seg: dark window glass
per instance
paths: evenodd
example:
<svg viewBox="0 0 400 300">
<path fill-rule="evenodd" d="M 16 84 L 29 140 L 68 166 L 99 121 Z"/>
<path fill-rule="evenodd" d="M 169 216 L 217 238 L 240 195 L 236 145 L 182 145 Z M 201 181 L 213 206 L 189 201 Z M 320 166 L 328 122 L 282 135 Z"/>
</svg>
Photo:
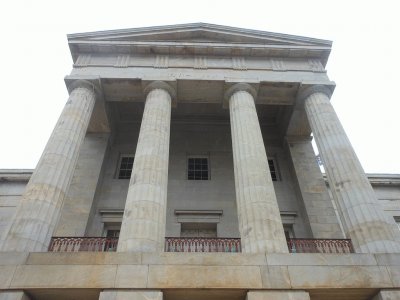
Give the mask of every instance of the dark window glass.
<svg viewBox="0 0 400 300">
<path fill-rule="evenodd" d="M 133 155 L 132 157 L 122 157 L 121 159 L 119 171 L 118 175 L 118 179 L 130 179 L 133 166 L 134 159 Z"/>
<path fill-rule="evenodd" d="M 274 160 L 270 160 L 269 158 L 268 163 L 270 172 L 272 180 L 273 181 L 278 181 L 277 171 L 275 166 L 274 164 Z"/>
<path fill-rule="evenodd" d="M 208 180 L 209 178 L 209 173 L 208 158 L 188 158 L 188 180 Z"/>
</svg>

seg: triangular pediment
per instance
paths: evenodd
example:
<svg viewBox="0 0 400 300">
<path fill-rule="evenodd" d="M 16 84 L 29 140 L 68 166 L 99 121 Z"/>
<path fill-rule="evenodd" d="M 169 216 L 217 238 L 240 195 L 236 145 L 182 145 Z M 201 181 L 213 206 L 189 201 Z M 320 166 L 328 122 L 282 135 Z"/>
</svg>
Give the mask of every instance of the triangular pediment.
<svg viewBox="0 0 400 300">
<path fill-rule="evenodd" d="M 188 24 L 165 26 L 138 28 L 118 30 L 92 32 L 88 33 L 81 33 L 68 35 L 68 41 L 73 42 L 85 41 L 102 42 L 159 42 L 182 43 L 209 43 L 216 44 L 220 43 L 227 44 L 273 45 L 316 47 L 331 47 L 331 42 L 329 41 L 298 36 L 246 29 L 203 23 Z"/>
</svg>

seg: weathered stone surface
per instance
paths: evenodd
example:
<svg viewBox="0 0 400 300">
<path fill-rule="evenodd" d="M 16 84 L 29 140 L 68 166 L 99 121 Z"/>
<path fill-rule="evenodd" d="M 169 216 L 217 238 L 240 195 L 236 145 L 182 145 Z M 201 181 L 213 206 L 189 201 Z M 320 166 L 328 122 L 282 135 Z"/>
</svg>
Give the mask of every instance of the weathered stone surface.
<svg viewBox="0 0 400 300">
<path fill-rule="evenodd" d="M 168 173 L 171 106 L 171 96 L 166 90 L 159 88 L 155 88 L 147 95 L 145 107 L 131 176 L 121 229 L 117 251 L 122 252 L 153 252 L 162 251 L 164 247 L 166 211 Z"/>
<path fill-rule="evenodd" d="M 247 91 L 238 88 L 238 92 L 234 90 L 229 100 L 234 166 L 236 197 L 240 232 L 242 244 L 242 251 L 245 253 L 272 253 L 276 252 L 281 253 L 287 253 L 288 251 L 273 184 L 269 170 L 268 162 L 256 110 L 253 96 Z"/>
<path fill-rule="evenodd" d="M 159 291 L 143 290 L 122 290 L 118 291 L 112 290 L 106 290 L 100 293 L 100 295 L 99 300 L 162 300 L 163 298 L 163 293 Z"/>
<path fill-rule="evenodd" d="M 291 285 L 287 266 L 261 266 L 260 269 L 261 269 L 261 273 L 263 288 L 272 289 L 283 289 L 287 288 L 290 289 Z"/>
<path fill-rule="evenodd" d="M 118 265 L 118 267 L 115 282 L 115 288 L 146 288 L 147 284 L 148 272 L 149 267 L 146 265 Z"/>
<path fill-rule="evenodd" d="M 30 300 L 30 296 L 29 298 L 23 291 L 19 291 L 18 290 L 14 291 L 0 291 L 0 300 Z"/>
<path fill-rule="evenodd" d="M 400 266 L 400 253 L 382 253 L 378 254 L 375 254 L 374 256 L 379 266 L 380 265 L 387 265 Z"/>
<path fill-rule="evenodd" d="M 87 287 L 96 288 L 113 288 L 117 269 L 117 265 L 20 265 L 15 271 L 10 288 L 27 288 L 31 287 L 40 288 L 83 288 Z"/>
<path fill-rule="evenodd" d="M 391 287 L 392 283 L 386 267 L 371 266 L 367 267 L 363 266 L 288 266 L 289 274 L 292 288 L 328 288 L 374 288 Z"/>
<path fill-rule="evenodd" d="M 298 253 L 294 254 L 268 254 L 266 257 L 268 265 L 287 265 L 300 266 L 302 265 L 307 266 L 316 265 L 314 266 L 323 265 L 329 266 L 342 265 L 365 265 L 363 266 L 372 265 L 377 265 L 377 263 L 374 256 L 370 254 L 333 254 L 311 253 Z"/>
<path fill-rule="evenodd" d="M 249 291 L 247 294 L 246 300 L 310 300 L 310 297 L 308 293 L 304 291 Z"/>
<path fill-rule="evenodd" d="M 251 266 L 243 266 L 239 267 L 233 266 L 185 266 L 179 265 L 153 266 L 149 266 L 148 288 L 262 288 L 262 282 L 259 267 Z"/>
<path fill-rule="evenodd" d="M 382 290 L 371 300 L 396 300 L 400 299 L 400 290 Z"/>
<path fill-rule="evenodd" d="M 59 217 L 64 198 L 72 178 L 81 145 L 87 129 L 95 101 L 95 95 L 94 90 L 86 87 L 78 87 L 73 90 L 60 117 L 21 199 L 11 226 L 0 246 L 1 251 L 46 251 Z"/>
<path fill-rule="evenodd" d="M 173 265 L 205 265 L 209 266 L 218 265 L 256 265 L 254 266 L 262 265 L 266 264 L 265 255 L 261 254 L 248 254 L 244 255 L 240 253 L 218 253 L 216 256 L 216 253 L 171 253 L 165 252 L 163 253 L 142 253 L 142 264 L 157 265 L 164 265 L 168 264 Z"/>
<path fill-rule="evenodd" d="M 400 253 L 400 244 L 397 240 L 393 229 L 394 219 L 390 220 L 381 207 L 346 134 L 326 94 L 322 92 L 315 91 L 305 99 L 305 110 L 319 150 L 322 158 L 332 192 L 336 200 L 346 235 L 351 238 L 356 251 L 360 253 Z M 400 236 L 400 230 L 395 234 Z"/>
<path fill-rule="evenodd" d="M 398 266 L 386 266 L 386 268 L 388 272 L 391 279 L 392 283 L 394 287 L 400 287 L 400 267 Z"/>
<path fill-rule="evenodd" d="M 24 264 L 26 261 L 28 257 L 28 253 L 24 252 L 19 252 L 21 253 L 15 252 L 0 252 L 0 265 L 13 265 Z"/>
<path fill-rule="evenodd" d="M 4 289 L 9 288 L 11 281 L 12 281 L 13 275 L 16 269 L 16 266 L 14 265 L 0 265 L 0 289 Z"/>
<path fill-rule="evenodd" d="M 30 253 L 28 258 L 26 264 L 33 265 L 87 265 L 106 264 L 115 265 L 119 264 L 132 265 L 141 264 L 141 253 L 129 253 L 107 252 L 77 252 L 73 253 L 63 252 L 50 252 L 48 253 Z"/>
</svg>

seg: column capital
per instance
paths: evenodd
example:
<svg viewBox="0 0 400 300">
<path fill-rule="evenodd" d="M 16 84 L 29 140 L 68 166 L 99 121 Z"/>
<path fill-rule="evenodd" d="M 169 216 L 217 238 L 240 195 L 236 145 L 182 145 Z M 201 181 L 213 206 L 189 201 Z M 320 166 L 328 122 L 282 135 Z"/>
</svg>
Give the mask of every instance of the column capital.
<svg viewBox="0 0 400 300">
<path fill-rule="evenodd" d="M 256 99 L 257 95 L 257 90 L 251 85 L 247 83 L 236 83 L 228 88 L 225 92 L 224 95 L 224 99 L 228 101 L 233 94 L 240 91 L 245 91 L 249 93 L 253 96 L 254 99 Z"/>
<path fill-rule="evenodd" d="M 156 89 L 161 89 L 167 91 L 171 98 L 173 107 L 174 106 L 176 106 L 177 100 L 177 94 L 176 87 L 175 87 L 168 83 L 164 81 L 160 81 L 156 80 L 158 81 L 153 81 L 146 85 L 143 90 L 145 97 L 153 90 Z"/>
<path fill-rule="evenodd" d="M 297 99 L 302 103 L 311 95 L 315 93 L 321 93 L 325 94 L 330 99 L 333 93 L 332 87 L 324 85 L 319 84 L 315 85 L 301 86 L 297 95 Z"/>
<path fill-rule="evenodd" d="M 85 88 L 94 92 L 96 96 L 96 100 L 104 99 L 103 98 L 102 88 L 101 86 L 100 79 L 96 77 L 97 78 L 77 78 L 74 76 L 66 76 L 64 80 L 69 94 L 71 94 L 75 88 Z"/>
</svg>

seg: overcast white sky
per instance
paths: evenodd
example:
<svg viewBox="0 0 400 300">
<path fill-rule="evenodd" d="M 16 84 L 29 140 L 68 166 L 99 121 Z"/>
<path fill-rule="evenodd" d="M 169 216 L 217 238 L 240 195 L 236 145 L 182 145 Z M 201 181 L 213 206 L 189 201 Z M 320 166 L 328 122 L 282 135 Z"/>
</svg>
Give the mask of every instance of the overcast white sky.
<svg viewBox="0 0 400 300">
<path fill-rule="evenodd" d="M 367 173 L 400 173 L 399 107 L 400 61 L 398 57 L 400 46 L 400 22 L 398 1 L 294 1 L 251 1 L 219 0 L 207 1 L 147 0 L 133 1 L 102 0 L 92 1 L 21 1 L 3 1 L 0 11 L 1 57 L 0 87 L 0 168 L 34 168 L 68 97 L 63 78 L 73 67 L 65 34 L 71 33 L 186 23 L 203 22 L 333 40 L 333 49 L 327 66 L 328 76 L 338 84 L 331 100 Z"/>
</svg>

